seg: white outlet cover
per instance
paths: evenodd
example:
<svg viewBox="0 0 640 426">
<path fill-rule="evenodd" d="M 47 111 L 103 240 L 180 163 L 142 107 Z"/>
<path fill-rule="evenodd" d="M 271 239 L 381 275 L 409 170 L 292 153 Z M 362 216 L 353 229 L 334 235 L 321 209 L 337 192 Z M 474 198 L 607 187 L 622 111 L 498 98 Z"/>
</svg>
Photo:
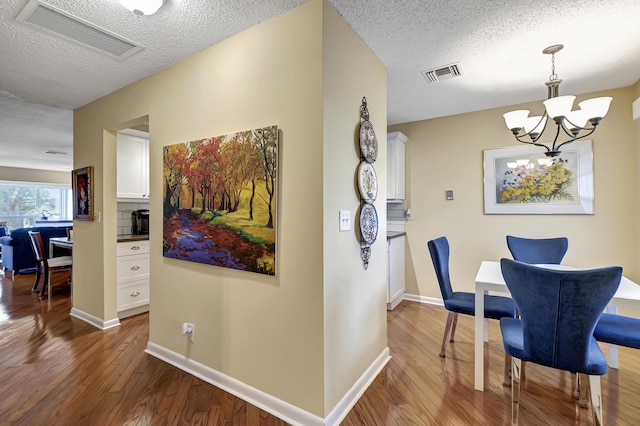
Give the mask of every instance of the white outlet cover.
<svg viewBox="0 0 640 426">
<path fill-rule="evenodd" d="M 351 220 L 350 211 L 348 210 L 340 210 L 339 213 L 339 231 L 349 231 L 351 228 Z"/>
</svg>

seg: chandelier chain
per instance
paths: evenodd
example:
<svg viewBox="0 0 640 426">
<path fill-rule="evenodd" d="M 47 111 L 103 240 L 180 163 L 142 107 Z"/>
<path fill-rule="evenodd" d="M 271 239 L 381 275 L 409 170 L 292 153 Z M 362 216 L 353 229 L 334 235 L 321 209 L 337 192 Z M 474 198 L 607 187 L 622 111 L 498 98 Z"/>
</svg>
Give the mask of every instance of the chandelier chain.
<svg viewBox="0 0 640 426">
<path fill-rule="evenodd" d="M 549 78 L 551 80 L 556 80 L 558 77 L 556 73 L 555 72 L 555 54 L 552 53 L 551 57 L 551 61 L 552 67 L 551 72 L 552 72 Z"/>
</svg>

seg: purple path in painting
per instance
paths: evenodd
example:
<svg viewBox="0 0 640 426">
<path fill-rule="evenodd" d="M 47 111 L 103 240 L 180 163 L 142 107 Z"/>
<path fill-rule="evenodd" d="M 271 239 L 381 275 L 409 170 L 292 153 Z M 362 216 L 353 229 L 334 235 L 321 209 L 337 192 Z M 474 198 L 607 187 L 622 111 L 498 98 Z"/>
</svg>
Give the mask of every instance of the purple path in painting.
<svg viewBox="0 0 640 426">
<path fill-rule="evenodd" d="M 162 256 L 176 259 L 185 260 L 243 270 L 246 268 L 238 259 L 233 256 L 227 248 L 219 246 L 207 235 L 194 229 L 195 228 L 188 211 L 183 210 L 179 212 L 180 222 L 180 229 L 178 232 L 177 241 L 168 248 Z M 212 229 L 219 228 L 214 225 L 208 225 L 207 227 Z"/>
</svg>

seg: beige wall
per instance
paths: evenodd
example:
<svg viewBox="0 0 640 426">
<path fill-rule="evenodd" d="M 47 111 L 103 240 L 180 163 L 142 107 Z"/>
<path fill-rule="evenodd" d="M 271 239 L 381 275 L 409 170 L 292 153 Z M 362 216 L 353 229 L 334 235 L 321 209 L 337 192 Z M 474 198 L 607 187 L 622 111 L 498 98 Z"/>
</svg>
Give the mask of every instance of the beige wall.
<svg viewBox="0 0 640 426">
<path fill-rule="evenodd" d="M 325 413 L 330 412 L 366 369 L 387 346 L 386 335 L 386 290 L 387 266 L 385 233 L 386 229 L 386 68 L 353 31 L 330 4 L 325 3 L 323 26 L 323 129 L 323 188 L 324 232 L 323 236 L 324 256 Z M 360 247 L 356 235 L 359 200 L 358 191 L 354 183 L 360 155 L 358 136 L 360 123 L 359 110 L 363 95 L 367 100 L 370 120 L 377 132 L 379 147 L 377 160 L 374 164 L 379 184 L 379 191 L 375 205 L 381 224 L 376 242 L 372 246 L 369 266 L 365 271 L 360 256 Z M 353 230 L 339 233 L 339 210 L 350 210 Z"/>
<path fill-rule="evenodd" d="M 596 96 L 614 96 L 609 113 L 592 137 L 595 196 L 594 215 L 485 215 L 483 203 L 483 150 L 518 145 L 504 125 L 502 114 L 513 109 L 541 110 L 542 104 L 538 102 L 392 126 L 389 131 L 401 131 L 407 135 L 407 206 L 412 209 L 413 219 L 405 225 L 408 236 L 407 267 L 407 293 L 436 298 L 441 297 L 426 245 L 428 240 L 444 235 L 449 239 L 451 250 L 451 277 L 455 290 L 473 291 L 476 272 L 481 261 L 510 257 L 505 240 L 507 234 L 536 238 L 562 236 L 569 237 L 569 249 L 564 259 L 565 263 L 585 267 L 621 265 L 627 278 L 640 282 L 637 237 L 638 186 L 637 165 L 638 125 L 631 120 L 631 102 L 635 99 L 632 87 L 578 96 L 577 101 Z M 445 190 L 454 190 L 454 201 L 445 201 Z"/>
<path fill-rule="evenodd" d="M 98 247 L 95 251 L 74 250 L 74 307 L 105 320 L 115 319 L 116 169 L 115 132 L 136 118 L 148 115 L 150 136 L 151 286 L 150 341 L 323 418 L 385 347 L 386 322 L 381 283 L 386 273 L 383 237 L 374 248 L 374 267 L 364 274 L 354 233 L 337 235 L 337 207 L 354 210 L 357 203 L 353 182 L 358 160 L 353 141 L 361 96 L 371 94 L 379 133 L 385 134 L 386 75 L 382 66 L 354 35 L 326 0 L 314 0 L 239 34 L 166 69 L 77 110 L 74 117 L 75 165 L 95 165 L 96 210 L 101 212 L 102 222 L 76 223 L 75 244 Z M 280 128 L 277 233 L 278 276 L 272 277 L 162 257 L 162 146 L 275 124 Z M 344 93 L 337 72 L 346 72 L 347 82 L 356 81 L 357 72 L 336 63 L 338 52 L 323 65 L 323 42 L 341 50 L 341 39 L 354 58 L 374 67 L 374 74 Z M 183 321 L 196 325 L 196 343 L 190 345 L 180 332 Z M 339 204 L 324 207 L 326 186 L 330 187 Z M 334 257 L 327 257 L 327 245 L 348 258 L 331 265 Z M 362 295 L 367 283 L 372 283 L 369 292 Z"/>
<path fill-rule="evenodd" d="M 638 173 L 638 166 L 635 167 L 636 172 L 634 181 L 636 186 L 635 196 L 636 198 L 636 212 L 640 211 L 640 173 Z M 634 123 L 634 128 L 635 142 L 636 146 L 640 146 L 640 120 L 636 120 Z M 633 87 L 633 94 L 632 99 L 634 101 L 640 97 L 640 80 L 638 80 Z M 640 264 L 640 245 L 637 246 L 635 251 L 636 259 L 635 258 L 636 264 Z M 636 148 L 634 157 L 636 164 L 640 164 L 640 149 Z M 637 226 L 635 237 L 636 241 L 640 241 L 640 226 Z M 631 115 L 633 119 L 633 115 L 631 111 Z"/>
<path fill-rule="evenodd" d="M 41 183 L 49 183 L 71 185 L 71 176 L 70 172 L 51 171 L 45 170 L 21 168 L 7 167 L 0 166 L 0 181 L 32 182 Z"/>
</svg>

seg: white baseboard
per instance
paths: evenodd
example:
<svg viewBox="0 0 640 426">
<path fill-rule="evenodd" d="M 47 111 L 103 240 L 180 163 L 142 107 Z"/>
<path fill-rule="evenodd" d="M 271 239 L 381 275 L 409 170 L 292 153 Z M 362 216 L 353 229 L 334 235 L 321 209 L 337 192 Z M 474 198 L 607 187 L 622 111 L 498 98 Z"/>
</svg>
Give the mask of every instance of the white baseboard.
<svg viewBox="0 0 640 426">
<path fill-rule="evenodd" d="M 331 426 L 338 425 L 344 418 L 390 358 L 388 347 L 384 350 L 334 409 L 326 419 L 320 417 L 248 385 L 236 379 L 149 341 L 145 352 L 213 385 L 220 388 L 253 405 L 293 425 L 310 426 Z"/>
<path fill-rule="evenodd" d="M 118 318 L 113 319 L 105 321 L 101 319 L 83 311 L 76 308 L 72 308 L 70 312 L 71 316 L 79 319 L 99 329 L 104 330 L 112 328 L 120 325 L 120 322 Z"/>
<path fill-rule="evenodd" d="M 439 298 L 435 298 L 417 295 L 405 293 L 404 298 L 404 300 L 407 300 L 416 302 L 436 305 L 440 306 L 444 306 L 443 300 Z"/>
<path fill-rule="evenodd" d="M 344 419 L 377 376 L 391 358 L 388 347 L 385 348 L 372 364 L 368 368 L 325 419 L 325 425 L 330 426 L 339 425 Z"/>
</svg>

